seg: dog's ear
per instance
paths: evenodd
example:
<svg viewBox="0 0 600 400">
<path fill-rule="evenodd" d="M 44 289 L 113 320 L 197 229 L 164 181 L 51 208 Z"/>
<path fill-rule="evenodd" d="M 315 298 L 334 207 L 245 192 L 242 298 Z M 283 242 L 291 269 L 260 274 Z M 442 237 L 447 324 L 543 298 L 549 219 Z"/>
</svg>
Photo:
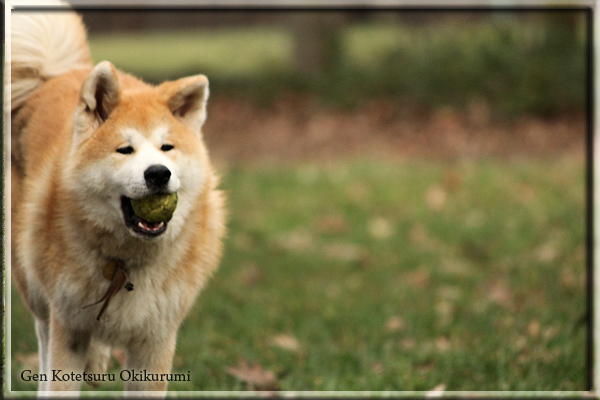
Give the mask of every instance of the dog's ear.
<svg viewBox="0 0 600 400">
<path fill-rule="evenodd" d="M 158 88 L 165 102 L 174 116 L 182 122 L 194 132 L 199 133 L 206 119 L 206 104 L 209 94 L 207 77 L 203 75 L 197 75 L 161 84 Z"/>
<path fill-rule="evenodd" d="M 83 84 L 80 93 L 80 103 L 78 109 L 79 115 L 83 120 L 79 122 L 89 125 L 93 125 L 95 129 L 102 124 L 108 117 L 119 101 L 121 93 L 119 82 L 114 66 L 109 61 L 103 61 L 96 65 L 88 75 Z"/>
</svg>

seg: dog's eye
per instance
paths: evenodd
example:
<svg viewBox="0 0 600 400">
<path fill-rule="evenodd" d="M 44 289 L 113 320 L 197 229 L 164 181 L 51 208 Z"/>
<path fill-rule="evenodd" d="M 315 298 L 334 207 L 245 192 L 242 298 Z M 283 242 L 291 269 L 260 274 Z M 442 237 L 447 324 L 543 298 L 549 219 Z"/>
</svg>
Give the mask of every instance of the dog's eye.
<svg viewBox="0 0 600 400">
<path fill-rule="evenodd" d="M 134 150 L 132 146 L 125 146 L 117 149 L 117 152 L 123 154 L 131 154 L 135 151 Z"/>
<path fill-rule="evenodd" d="M 161 146 L 161 150 L 167 152 L 165 151 L 169 151 L 173 149 L 174 147 L 173 145 L 169 144 L 164 144 Z"/>
</svg>

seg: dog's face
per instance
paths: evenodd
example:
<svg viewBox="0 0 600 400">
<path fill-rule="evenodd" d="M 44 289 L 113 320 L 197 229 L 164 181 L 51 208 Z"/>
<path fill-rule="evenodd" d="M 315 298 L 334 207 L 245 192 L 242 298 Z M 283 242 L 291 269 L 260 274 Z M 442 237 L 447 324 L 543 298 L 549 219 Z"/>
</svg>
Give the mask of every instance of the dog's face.
<svg viewBox="0 0 600 400">
<path fill-rule="evenodd" d="M 73 144 L 71 155 L 67 163 L 66 183 L 88 221 L 114 233 L 126 231 L 138 238 L 149 240 L 161 237 L 167 230 L 176 235 L 203 189 L 208 166 L 207 155 L 201 137 L 200 129 L 205 119 L 205 107 L 208 94 L 208 80 L 203 76 L 195 76 L 165 83 L 157 87 L 142 86 L 136 83 L 129 87 L 126 82 L 120 83 L 116 72 L 110 63 L 104 61 L 94 68 L 83 84 L 75 117 Z M 172 218 L 156 222 L 145 221 L 134 213 L 130 199 L 138 199 L 156 193 L 176 193 L 180 199 Z"/>
</svg>

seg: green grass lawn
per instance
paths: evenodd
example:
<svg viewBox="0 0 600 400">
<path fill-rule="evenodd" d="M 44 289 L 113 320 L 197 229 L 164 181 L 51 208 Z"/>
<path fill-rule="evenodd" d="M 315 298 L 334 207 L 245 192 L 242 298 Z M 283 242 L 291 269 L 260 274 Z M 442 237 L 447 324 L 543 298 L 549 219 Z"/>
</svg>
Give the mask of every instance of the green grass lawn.
<svg viewBox="0 0 600 400">
<path fill-rule="evenodd" d="M 222 265 L 181 327 L 174 369 L 181 374 L 191 370 L 192 382 L 171 383 L 170 390 L 244 390 L 263 385 L 280 390 L 329 390 L 422 391 L 440 387 L 450 390 L 585 390 L 586 326 L 581 322 L 586 310 L 585 281 L 585 170 L 581 160 L 557 158 L 545 160 L 426 162 L 356 161 L 324 165 L 316 164 L 232 167 L 224 172 L 222 187 L 228 192 L 230 213 L 229 233 Z M 20 382 L 19 375 L 27 355 L 37 351 L 33 323 L 13 289 L 12 326 L 12 387 L 16 390 L 34 390 L 36 385 Z M 245 362 L 255 377 L 240 374 Z M 103 389 L 122 389 L 119 382 Z M 122 368 L 114 363 L 113 372 Z"/>
</svg>

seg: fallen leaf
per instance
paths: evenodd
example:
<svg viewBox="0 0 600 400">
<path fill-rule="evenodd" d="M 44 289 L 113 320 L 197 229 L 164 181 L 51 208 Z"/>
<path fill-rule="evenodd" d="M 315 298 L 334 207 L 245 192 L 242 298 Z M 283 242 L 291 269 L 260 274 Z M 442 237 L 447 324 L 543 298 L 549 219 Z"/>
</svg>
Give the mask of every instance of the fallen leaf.
<svg viewBox="0 0 600 400">
<path fill-rule="evenodd" d="M 372 365 L 372 367 L 373 371 L 377 374 L 379 374 L 383 373 L 384 369 L 384 368 L 380 362 L 374 362 Z"/>
<path fill-rule="evenodd" d="M 440 245 L 439 241 L 432 237 L 424 226 L 418 223 L 411 227 L 409 234 L 409 239 L 412 244 L 424 249 L 428 250 L 432 250 L 439 251 Z"/>
<path fill-rule="evenodd" d="M 19 363 L 23 365 L 26 369 L 31 369 L 31 370 L 35 369 L 39 367 L 39 357 L 37 352 L 25 354 L 19 352 L 15 354 L 15 360 Z"/>
<path fill-rule="evenodd" d="M 445 326 L 449 325 L 452 320 L 453 320 L 455 308 L 453 304 L 446 300 L 441 300 L 436 304 L 435 308 L 439 318 L 438 322 L 441 326 Z"/>
<path fill-rule="evenodd" d="M 433 210 L 437 211 L 441 211 L 443 209 L 447 199 L 447 195 L 445 190 L 439 186 L 433 186 L 428 189 L 426 195 L 426 202 L 429 207 Z"/>
<path fill-rule="evenodd" d="M 401 279 L 408 284 L 412 286 L 424 287 L 429 284 L 431 274 L 427 271 L 423 270 L 418 270 L 409 274 L 405 278 Z"/>
<path fill-rule="evenodd" d="M 288 351 L 297 352 L 300 350 L 300 346 L 297 340 L 293 335 L 289 334 L 282 334 L 276 336 L 272 338 L 271 343 L 272 345 Z"/>
<path fill-rule="evenodd" d="M 454 192 L 460 185 L 461 184 L 461 180 L 456 170 L 455 169 L 451 169 L 446 172 L 446 173 L 444 177 L 443 184 L 444 188 L 448 191 L 450 192 Z"/>
<path fill-rule="evenodd" d="M 374 237 L 378 239 L 385 239 L 393 235 L 393 228 L 390 222 L 386 219 L 382 217 L 374 217 L 369 220 L 367 227 L 370 234 Z"/>
<path fill-rule="evenodd" d="M 245 263 L 241 265 L 236 277 L 242 282 L 242 284 L 248 287 L 253 287 L 259 282 L 262 277 L 262 272 L 255 263 Z"/>
<path fill-rule="evenodd" d="M 444 383 L 438 385 L 429 391 L 426 392 L 426 397 L 438 397 L 443 395 L 441 394 L 445 391 L 446 387 L 446 384 L 442 384 Z"/>
<path fill-rule="evenodd" d="M 444 336 L 441 336 L 436 339 L 436 346 L 439 351 L 443 353 L 450 349 L 450 343 L 448 339 Z"/>
<path fill-rule="evenodd" d="M 345 233 L 348 229 L 348 225 L 343 215 L 339 214 L 330 214 L 322 216 L 315 221 L 315 225 L 317 230 L 323 233 L 334 234 Z"/>
<path fill-rule="evenodd" d="M 298 230 L 300 231 L 293 231 L 282 234 L 275 239 L 275 242 L 281 247 L 287 250 L 294 251 L 305 251 L 309 250 L 313 247 L 314 243 L 314 239 L 312 235 L 308 232 Z"/>
<path fill-rule="evenodd" d="M 255 363 L 251 366 L 244 360 L 240 360 L 237 367 L 230 367 L 225 371 L 229 374 L 235 377 L 255 390 L 277 390 L 277 379 L 274 373 L 264 369 L 257 363 Z"/>
<path fill-rule="evenodd" d="M 355 244 L 348 242 L 334 242 L 323 246 L 323 251 L 325 255 L 329 258 L 331 258 L 346 262 L 359 261 L 367 256 L 365 249 Z"/>
<path fill-rule="evenodd" d="M 528 327 L 528 332 L 533 338 L 537 338 L 539 336 L 540 332 L 540 324 L 538 320 L 532 320 Z"/>
<path fill-rule="evenodd" d="M 488 298 L 494 302 L 504 306 L 510 306 L 511 295 L 508 288 L 501 282 L 496 282 L 488 291 Z"/>
<path fill-rule="evenodd" d="M 545 244 L 538 248 L 536 252 L 538 260 L 542 262 L 547 263 L 554 261 L 558 255 L 557 244 L 552 242 L 550 242 Z"/>
<path fill-rule="evenodd" d="M 576 287 L 575 282 L 575 277 L 573 273 L 570 269 L 566 268 L 564 268 L 561 272 L 560 278 L 561 286 L 566 289 L 572 289 Z"/>
<path fill-rule="evenodd" d="M 550 339 L 556 336 L 557 334 L 560 330 L 559 328 L 555 326 L 552 326 L 545 329 L 544 329 L 543 333 L 543 337 L 546 339 Z"/>
<path fill-rule="evenodd" d="M 416 340 L 412 338 L 405 338 L 407 339 L 403 339 L 400 344 L 401 345 L 403 349 L 408 351 L 414 349 L 416 345 Z"/>
<path fill-rule="evenodd" d="M 405 324 L 404 320 L 401 317 L 397 316 L 393 316 L 388 319 L 388 320 L 385 325 L 385 329 L 389 332 L 396 332 L 400 331 L 404 328 Z"/>
<path fill-rule="evenodd" d="M 521 351 L 525 349 L 527 345 L 527 341 L 526 337 L 522 336 L 520 336 L 514 341 L 513 345 L 513 349 L 517 351 Z"/>
</svg>

